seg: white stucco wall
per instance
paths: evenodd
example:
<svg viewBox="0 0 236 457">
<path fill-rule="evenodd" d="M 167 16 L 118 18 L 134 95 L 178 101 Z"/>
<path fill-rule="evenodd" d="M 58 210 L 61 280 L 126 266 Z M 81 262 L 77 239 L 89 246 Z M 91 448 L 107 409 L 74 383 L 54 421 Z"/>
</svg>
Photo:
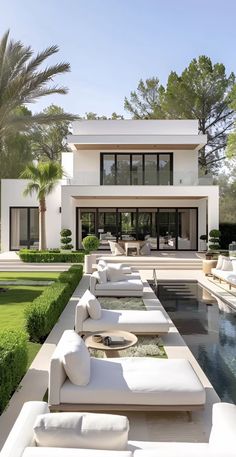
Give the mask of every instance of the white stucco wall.
<svg viewBox="0 0 236 457">
<path fill-rule="evenodd" d="M 31 206 L 38 207 L 38 203 L 35 196 L 24 197 L 23 193 L 27 180 L 6 179 L 1 181 L 1 251 L 8 251 L 10 248 L 10 237 L 9 235 L 10 229 L 9 225 L 10 221 L 10 207 Z M 46 202 L 47 209 L 46 216 L 46 232 L 48 248 L 60 247 L 60 238 L 61 216 L 59 209 L 61 205 L 61 187 L 59 184 L 52 194 L 47 197 Z"/>
</svg>

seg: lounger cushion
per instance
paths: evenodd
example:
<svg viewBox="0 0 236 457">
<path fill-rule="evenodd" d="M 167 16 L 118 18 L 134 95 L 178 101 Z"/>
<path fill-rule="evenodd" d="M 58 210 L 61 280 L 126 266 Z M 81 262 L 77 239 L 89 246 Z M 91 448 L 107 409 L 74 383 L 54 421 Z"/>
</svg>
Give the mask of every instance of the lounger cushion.
<svg viewBox="0 0 236 457">
<path fill-rule="evenodd" d="M 137 450 L 133 452 L 133 457 L 234 457 L 235 453 L 233 450 L 228 452 L 217 449 L 212 449 L 208 444 L 204 443 L 163 443 L 165 445 L 161 446 L 162 443 L 157 443 L 156 449 L 151 449 Z"/>
<path fill-rule="evenodd" d="M 78 386 L 84 386 L 88 384 L 90 379 L 90 356 L 89 351 L 83 340 L 77 333 L 72 330 L 67 330 L 67 340 L 63 349 L 62 360 L 66 374 L 72 383 Z"/>
<path fill-rule="evenodd" d="M 101 359 L 91 358 L 91 375 L 89 384 L 86 386 L 77 386 L 73 384 L 67 379 L 61 387 L 60 396 L 61 403 L 66 403 L 113 404 L 162 405 L 203 405 L 205 402 L 205 390 L 189 362 L 184 359 L 176 359 L 134 358 L 121 358 L 115 359 Z"/>
<path fill-rule="evenodd" d="M 223 259 L 223 263 L 221 269 L 223 271 L 233 271 L 233 268 L 232 263 L 230 259 L 225 259 L 227 258 Z"/>
<path fill-rule="evenodd" d="M 34 438 L 37 446 L 72 448 L 87 448 L 100 449 L 125 450 L 127 446 L 129 426 L 128 419 L 124 416 L 120 416 L 103 414 L 83 413 L 70 412 L 68 413 L 55 413 L 39 415 L 36 420 L 34 426 Z"/>
<path fill-rule="evenodd" d="M 122 270 L 123 273 L 128 274 L 132 272 L 131 267 L 124 265 L 126 264 L 120 263 L 108 263 L 104 260 L 100 259 L 102 260 L 99 260 L 98 265 L 102 266 L 103 268 L 114 269 L 118 270 Z"/>
<path fill-rule="evenodd" d="M 86 319 L 83 323 L 83 331 L 90 332 L 102 331 L 111 330 L 116 330 L 116 329 L 140 333 L 163 333 L 168 332 L 169 328 L 169 323 L 167 319 L 164 315 L 162 311 L 158 310 L 154 311 L 148 311 L 114 310 L 102 310 L 101 317 L 97 322 L 90 318 Z"/>
<path fill-rule="evenodd" d="M 137 290 L 139 291 L 143 290 L 143 284 L 141 280 L 137 279 L 130 279 L 126 280 L 113 282 L 111 281 L 101 284 L 98 283 L 96 286 L 96 290 L 117 290 L 117 289 L 130 291 L 128 290 Z"/>
<path fill-rule="evenodd" d="M 132 457 L 132 452 L 128 451 L 120 451 L 104 450 L 84 449 L 80 449 L 72 448 L 68 449 L 62 448 L 35 447 L 34 447 L 26 447 L 21 457 Z"/>
<path fill-rule="evenodd" d="M 101 318 L 102 311 L 101 310 L 101 306 L 97 298 L 88 290 L 86 290 L 86 291 L 82 298 L 86 301 L 87 305 L 87 309 L 89 314 L 91 318 L 96 320 Z"/>
</svg>

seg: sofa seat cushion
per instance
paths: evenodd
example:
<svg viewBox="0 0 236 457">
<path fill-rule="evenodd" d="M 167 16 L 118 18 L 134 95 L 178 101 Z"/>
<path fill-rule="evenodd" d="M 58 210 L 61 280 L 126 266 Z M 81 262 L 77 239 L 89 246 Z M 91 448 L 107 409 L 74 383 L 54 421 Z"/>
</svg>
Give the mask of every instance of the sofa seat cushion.
<svg viewBox="0 0 236 457">
<path fill-rule="evenodd" d="M 190 363 L 184 359 L 176 359 L 134 358 L 122 358 L 102 359 L 91 358 L 91 375 L 89 384 L 86 386 L 78 386 L 74 385 L 67 379 L 61 387 L 60 396 L 61 403 L 98 404 L 121 404 L 154 405 L 203 405 L 205 402 L 205 390 Z"/>
<path fill-rule="evenodd" d="M 132 457 L 133 455 L 131 451 L 121 451 L 101 450 L 87 449 L 65 448 L 61 448 L 39 447 L 26 447 L 21 457 Z"/>
<path fill-rule="evenodd" d="M 90 354 L 88 349 L 83 340 L 75 331 L 71 330 L 65 330 L 64 335 L 66 334 L 66 339 L 62 354 L 62 361 L 66 373 L 71 382 L 77 385 L 85 385 L 89 383 L 90 377 Z"/>
<path fill-rule="evenodd" d="M 236 285 L 236 274 L 229 274 L 227 278 L 227 280 L 230 284 L 235 285 Z"/>
<path fill-rule="evenodd" d="M 113 282 L 111 281 L 101 284 L 97 283 L 96 286 L 96 290 L 116 290 L 118 289 L 127 291 L 131 290 L 135 290 L 139 291 L 143 290 L 143 284 L 141 280 L 139 279 L 127 279 L 129 280 L 117 281 Z"/>
<path fill-rule="evenodd" d="M 36 419 L 34 426 L 34 439 L 37 446 L 42 447 L 86 448 L 100 449 L 123 450 L 127 448 L 129 425 L 127 417 L 108 414 L 100 414 L 86 413 L 70 412 L 68 413 L 55 413 L 39 415 Z"/>
<path fill-rule="evenodd" d="M 163 312 L 159 310 L 155 311 L 138 311 L 124 310 L 102 310 L 102 314 L 99 321 L 95 321 L 89 318 L 84 321 L 83 326 L 83 330 L 89 332 L 103 331 L 116 329 L 140 333 L 155 333 L 162 332 L 160 333 L 168 332 L 169 328 L 169 323 Z"/>
<path fill-rule="evenodd" d="M 223 280 L 227 281 L 229 276 L 232 276 L 233 275 L 232 271 L 228 271 L 218 270 L 214 268 L 211 271 L 213 275 Z"/>
</svg>

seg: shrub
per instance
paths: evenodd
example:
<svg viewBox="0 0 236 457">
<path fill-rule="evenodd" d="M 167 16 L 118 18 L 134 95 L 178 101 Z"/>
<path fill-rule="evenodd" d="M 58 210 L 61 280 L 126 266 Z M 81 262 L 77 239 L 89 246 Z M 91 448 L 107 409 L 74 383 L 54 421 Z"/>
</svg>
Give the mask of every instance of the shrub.
<svg viewBox="0 0 236 457">
<path fill-rule="evenodd" d="M 46 338 L 56 323 L 60 315 L 78 284 L 82 276 L 83 270 L 82 266 L 73 265 L 68 271 L 60 274 L 58 280 L 44 290 L 44 292 L 31 303 L 27 307 L 25 312 L 26 318 L 26 328 L 31 341 L 39 342 L 42 343 Z"/>
<path fill-rule="evenodd" d="M 214 229 L 209 232 L 209 242 L 213 244 L 211 244 L 209 245 L 209 249 L 212 250 L 216 250 L 220 249 L 220 245 L 219 243 L 221 232 L 218 230 L 216 229 Z"/>
<path fill-rule="evenodd" d="M 8 403 L 10 398 L 24 375 L 26 371 L 27 365 L 28 350 L 27 345 L 27 334 L 18 330 L 14 331 L 7 330 L 0 333 L 0 415 Z"/>
<path fill-rule="evenodd" d="M 98 249 L 99 245 L 99 239 L 94 235 L 87 235 L 82 241 L 83 246 L 86 251 L 86 252 L 91 253 L 89 252 L 94 251 Z"/>
<path fill-rule="evenodd" d="M 59 262 L 66 263 L 83 263 L 84 259 L 84 252 L 75 251 L 66 253 L 54 250 L 52 251 L 35 251 L 23 249 L 19 251 L 19 255 L 22 261 L 26 262 L 39 263 L 61 263 Z"/>
<path fill-rule="evenodd" d="M 69 250 L 73 249 L 73 245 L 71 243 L 72 239 L 71 237 L 72 233 L 70 229 L 62 229 L 60 233 L 61 237 L 61 248 L 64 250 Z"/>
</svg>

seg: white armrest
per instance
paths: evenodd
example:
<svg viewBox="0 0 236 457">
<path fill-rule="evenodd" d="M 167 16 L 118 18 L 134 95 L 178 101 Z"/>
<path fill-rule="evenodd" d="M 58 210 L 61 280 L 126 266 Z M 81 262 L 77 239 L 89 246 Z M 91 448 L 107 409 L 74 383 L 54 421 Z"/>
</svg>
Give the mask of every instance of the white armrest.
<svg viewBox="0 0 236 457">
<path fill-rule="evenodd" d="M 84 301 L 80 300 L 76 307 L 75 316 L 75 330 L 78 334 L 79 333 L 83 331 L 83 323 L 89 316 L 86 303 Z"/>
<path fill-rule="evenodd" d="M 67 331 L 65 331 L 62 336 L 51 358 L 49 372 L 49 395 L 48 400 L 50 405 L 56 405 L 60 404 L 60 393 L 61 387 L 67 377 L 64 368 L 62 361 L 62 356 L 64 347 L 67 340 Z"/>
<path fill-rule="evenodd" d="M 234 450 L 236 456 L 236 405 L 227 403 L 217 403 L 213 405 L 212 418 L 212 428 L 210 436 L 209 442 L 210 446 L 227 448 L 235 449 Z"/>
<path fill-rule="evenodd" d="M 33 445 L 33 426 L 38 415 L 48 413 L 49 411 L 48 406 L 46 402 L 38 401 L 31 401 L 24 404 L 18 417 L 15 422 L 11 431 L 2 449 L 1 453 L 1 457 L 21 457 L 24 451 L 25 447 Z"/>
</svg>

